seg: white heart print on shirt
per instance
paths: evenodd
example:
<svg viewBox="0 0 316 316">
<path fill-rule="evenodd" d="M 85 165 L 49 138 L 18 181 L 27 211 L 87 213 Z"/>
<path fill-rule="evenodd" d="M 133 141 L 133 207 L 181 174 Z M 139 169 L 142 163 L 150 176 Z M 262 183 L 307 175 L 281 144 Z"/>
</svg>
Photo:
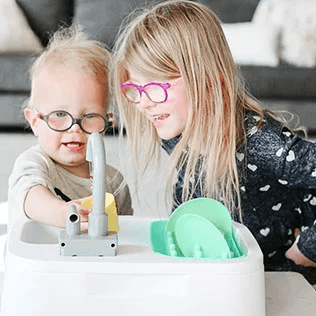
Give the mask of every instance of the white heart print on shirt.
<svg viewBox="0 0 316 316">
<path fill-rule="evenodd" d="M 312 196 L 310 193 L 308 196 L 303 199 L 303 202 L 306 202 L 310 200 Z"/>
<path fill-rule="evenodd" d="M 311 205 L 315 206 L 316 204 L 316 196 L 315 198 L 314 196 L 310 202 Z"/>
<path fill-rule="evenodd" d="M 287 185 L 288 183 L 286 180 L 278 179 L 278 182 L 283 185 Z"/>
<path fill-rule="evenodd" d="M 237 151 L 236 155 L 237 159 L 241 162 L 244 158 L 245 157 L 244 153 L 238 153 Z"/>
<path fill-rule="evenodd" d="M 256 165 L 248 164 L 248 168 L 254 172 L 257 170 L 257 166 Z"/>
<path fill-rule="evenodd" d="M 299 208 L 295 208 L 294 210 L 298 212 L 300 215 L 302 212 L 300 208 Z"/>
<path fill-rule="evenodd" d="M 282 203 L 279 203 L 275 205 L 272 207 L 272 210 L 277 211 L 279 211 L 282 205 Z"/>
<path fill-rule="evenodd" d="M 270 228 L 268 227 L 260 230 L 260 234 L 266 237 L 270 232 Z"/>
<path fill-rule="evenodd" d="M 288 240 L 284 245 L 284 246 L 288 246 L 292 245 L 292 241 L 290 240 Z"/>
<path fill-rule="evenodd" d="M 285 132 L 281 133 L 288 137 L 292 135 L 291 134 L 290 132 Z"/>
<path fill-rule="evenodd" d="M 284 149 L 282 148 L 281 148 L 277 151 L 276 156 L 281 157 L 282 154 Z"/>
<path fill-rule="evenodd" d="M 268 254 L 269 259 L 270 258 L 274 256 L 277 252 L 278 251 L 273 251 L 273 252 Z"/>
<path fill-rule="evenodd" d="M 269 190 L 270 189 L 270 185 L 266 185 L 266 186 L 259 188 L 260 191 L 265 192 Z"/>
<path fill-rule="evenodd" d="M 291 150 L 290 150 L 287 157 L 286 158 L 287 161 L 290 162 L 295 160 L 295 155 L 293 151 Z"/>
</svg>

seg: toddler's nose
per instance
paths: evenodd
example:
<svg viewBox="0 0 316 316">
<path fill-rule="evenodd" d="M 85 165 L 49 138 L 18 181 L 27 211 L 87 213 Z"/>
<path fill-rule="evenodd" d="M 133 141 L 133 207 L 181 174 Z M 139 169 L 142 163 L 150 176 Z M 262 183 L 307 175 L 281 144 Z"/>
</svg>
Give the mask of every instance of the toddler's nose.
<svg viewBox="0 0 316 316">
<path fill-rule="evenodd" d="M 80 123 L 74 123 L 68 131 L 73 132 L 79 133 L 79 132 L 83 133 L 84 132 L 79 124 Z"/>
</svg>

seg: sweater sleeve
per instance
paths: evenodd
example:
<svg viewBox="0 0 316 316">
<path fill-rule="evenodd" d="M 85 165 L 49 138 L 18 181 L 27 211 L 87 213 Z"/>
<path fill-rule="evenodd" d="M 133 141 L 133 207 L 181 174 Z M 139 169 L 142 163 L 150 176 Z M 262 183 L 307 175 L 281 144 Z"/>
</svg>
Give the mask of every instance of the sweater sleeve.
<svg viewBox="0 0 316 316">
<path fill-rule="evenodd" d="M 316 263 L 316 221 L 315 221 L 312 226 L 307 228 L 302 232 L 301 232 L 297 245 L 302 254 L 304 255 L 312 261 Z"/>
<path fill-rule="evenodd" d="M 261 177 L 265 173 L 276 178 L 274 180 L 286 189 L 287 195 L 286 199 L 291 200 L 291 191 L 302 191 L 302 202 L 307 206 L 302 208 L 297 207 L 296 210 L 301 213 L 300 215 L 304 220 L 303 225 L 298 227 L 301 231 L 300 237 L 298 243 L 299 250 L 307 257 L 311 260 L 316 262 L 316 166 L 316 143 L 304 140 L 292 133 L 286 128 L 279 130 L 274 126 L 266 126 L 249 138 L 249 149 L 250 164 L 255 165 L 259 168 L 264 171 Z"/>
<path fill-rule="evenodd" d="M 289 132 L 285 132 L 286 136 L 289 140 L 284 142 L 284 146 L 280 146 L 277 152 L 280 156 L 280 163 L 277 169 L 277 174 L 279 178 L 284 183 L 288 182 L 288 187 L 296 189 L 303 189 L 312 191 L 316 189 L 316 143 L 310 142 L 289 134 Z M 302 214 L 308 222 L 300 228 L 301 232 L 299 240 L 297 245 L 299 249 L 306 257 L 315 262 L 316 262 L 316 197 L 312 194 L 308 194 L 304 198 L 305 203 L 309 203 L 310 207 L 309 210 L 313 210 L 313 218 L 311 218 L 311 214 Z"/>
<path fill-rule="evenodd" d="M 9 212 L 8 229 L 12 226 L 14 222 L 28 218 L 24 211 L 24 204 L 27 194 L 32 187 L 39 185 L 45 186 L 53 192 L 53 188 L 50 183 L 49 172 L 49 165 L 52 164 L 41 152 L 38 146 L 35 146 L 22 153 L 15 161 L 12 172 L 9 178 L 8 200 L 9 208 Z"/>
</svg>

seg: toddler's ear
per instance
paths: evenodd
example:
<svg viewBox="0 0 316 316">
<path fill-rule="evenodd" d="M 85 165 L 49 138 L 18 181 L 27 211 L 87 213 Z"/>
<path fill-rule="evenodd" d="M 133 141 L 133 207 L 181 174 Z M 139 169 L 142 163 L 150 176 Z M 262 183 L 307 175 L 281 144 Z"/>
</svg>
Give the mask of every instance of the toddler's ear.
<svg viewBox="0 0 316 316">
<path fill-rule="evenodd" d="M 33 109 L 29 108 L 25 108 L 24 111 L 24 115 L 30 126 L 35 136 L 39 136 L 37 134 L 37 128 L 38 114 L 35 113 Z"/>
</svg>

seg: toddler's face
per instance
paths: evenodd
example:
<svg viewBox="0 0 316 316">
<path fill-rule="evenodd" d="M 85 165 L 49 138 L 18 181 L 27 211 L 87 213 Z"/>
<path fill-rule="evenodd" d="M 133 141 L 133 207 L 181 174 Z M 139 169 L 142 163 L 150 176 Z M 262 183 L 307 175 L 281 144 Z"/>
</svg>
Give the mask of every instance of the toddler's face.
<svg viewBox="0 0 316 316">
<path fill-rule="evenodd" d="M 171 86 L 167 90 L 168 97 L 166 101 L 162 103 L 156 103 L 152 101 L 143 93 L 142 93 L 140 102 L 133 105 L 150 120 L 156 129 L 158 134 L 161 139 L 167 140 L 179 135 L 183 132 L 187 124 L 189 113 L 189 104 L 185 86 L 182 80 L 175 80 L 177 81 L 170 80 L 160 81 L 154 78 L 145 77 L 145 76 L 131 69 L 130 74 L 130 82 L 139 85 L 144 85 L 151 82 L 170 83 Z"/>
<path fill-rule="evenodd" d="M 107 94 L 107 90 L 93 78 L 86 74 L 79 71 L 74 71 L 63 66 L 57 65 L 53 66 L 47 66 L 39 72 L 33 80 L 32 89 L 32 107 L 37 109 L 41 114 L 46 115 L 53 111 L 62 110 L 69 112 L 75 118 L 80 118 L 84 115 L 90 113 L 97 113 L 105 116 L 105 105 Z M 86 147 L 89 134 L 83 132 L 78 124 L 74 124 L 69 130 L 62 132 L 54 131 L 47 126 L 46 122 L 41 119 L 39 115 L 36 115 L 32 109 L 28 109 L 25 114 L 30 123 L 34 133 L 38 137 L 39 143 L 43 150 L 56 162 L 70 172 L 79 176 L 88 176 L 88 164 L 86 161 Z"/>
</svg>

